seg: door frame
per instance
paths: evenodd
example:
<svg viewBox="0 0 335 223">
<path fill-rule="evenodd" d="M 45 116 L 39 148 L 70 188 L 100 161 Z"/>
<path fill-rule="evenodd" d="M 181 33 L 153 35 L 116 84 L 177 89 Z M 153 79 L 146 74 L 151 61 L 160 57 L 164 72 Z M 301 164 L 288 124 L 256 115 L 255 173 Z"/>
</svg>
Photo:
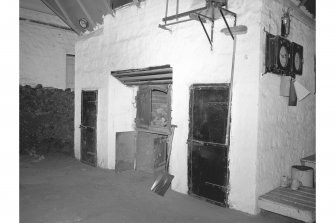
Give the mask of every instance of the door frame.
<svg viewBox="0 0 335 223">
<path fill-rule="evenodd" d="M 83 114 L 83 93 L 86 92 L 95 92 L 96 96 L 96 113 L 95 132 L 95 151 L 94 151 L 96 155 L 95 158 L 94 163 L 90 163 L 85 161 L 82 159 L 83 155 L 82 149 L 83 151 L 82 144 L 82 130 L 79 125 L 80 131 L 80 161 L 86 164 L 97 167 L 97 135 L 98 117 L 98 103 L 99 93 L 98 89 L 86 88 L 88 89 L 83 88 L 82 90 L 81 88 L 81 114 L 80 125 L 82 124 Z"/>
</svg>

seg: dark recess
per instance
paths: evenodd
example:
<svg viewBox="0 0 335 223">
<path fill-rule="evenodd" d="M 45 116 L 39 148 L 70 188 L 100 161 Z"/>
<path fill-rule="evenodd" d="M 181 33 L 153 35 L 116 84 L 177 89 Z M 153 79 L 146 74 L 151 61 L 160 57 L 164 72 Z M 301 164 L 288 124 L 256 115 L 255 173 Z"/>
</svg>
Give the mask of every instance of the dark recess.
<svg viewBox="0 0 335 223">
<path fill-rule="evenodd" d="M 53 88 L 45 88 L 38 84 L 35 88 L 28 85 L 24 86 L 20 85 L 19 96 L 19 106 L 20 130 L 19 128 L 20 153 L 23 154 L 34 151 L 38 154 L 44 154 L 50 152 L 61 152 L 73 155 L 74 135 L 74 93 L 69 89 L 65 90 Z"/>
</svg>

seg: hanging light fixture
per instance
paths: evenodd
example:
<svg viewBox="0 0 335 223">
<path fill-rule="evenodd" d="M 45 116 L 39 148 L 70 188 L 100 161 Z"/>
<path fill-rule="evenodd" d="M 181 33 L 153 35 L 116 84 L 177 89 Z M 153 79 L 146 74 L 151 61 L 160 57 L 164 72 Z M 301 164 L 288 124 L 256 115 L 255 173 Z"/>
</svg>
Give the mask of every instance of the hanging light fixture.
<svg viewBox="0 0 335 223">
<path fill-rule="evenodd" d="M 285 37 L 285 38 L 289 35 L 290 31 L 290 17 L 289 13 L 290 9 L 289 7 L 286 12 L 283 8 L 283 13 L 284 13 L 282 17 L 281 18 L 281 36 Z"/>
<path fill-rule="evenodd" d="M 87 29 L 89 25 L 88 21 L 84 18 L 81 18 L 79 21 L 80 26 L 84 29 Z"/>
</svg>

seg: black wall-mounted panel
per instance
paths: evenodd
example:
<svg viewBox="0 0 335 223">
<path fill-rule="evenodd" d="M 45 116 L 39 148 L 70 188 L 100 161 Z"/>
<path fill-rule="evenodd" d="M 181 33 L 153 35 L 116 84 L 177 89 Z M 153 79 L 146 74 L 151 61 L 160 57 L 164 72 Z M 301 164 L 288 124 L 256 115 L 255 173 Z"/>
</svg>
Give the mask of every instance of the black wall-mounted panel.
<svg viewBox="0 0 335 223">
<path fill-rule="evenodd" d="M 280 36 L 276 36 L 274 39 L 275 43 L 276 61 L 276 66 L 277 70 L 284 72 L 290 72 L 291 64 L 291 57 L 290 53 L 291 49 L 291 45 L 290 41 Z M 285 61 L 283 64 L 282 61 Z M 282 53 L 285 52 L 286 54 Z"/>
<path fill-rule="evenodd" d="M 292 56 L 291 55 L 291 42 L 288 40 L 280 36 L 275 36 L 269 33 L 266 33 L 266 49 L 265 56 L 266 72 L 270 72 L 282 75 L 291 75 Z"/>
<path fill-rule="evenodd" d="M 303 69 L 303 46 L 300 45 L 296 43 L 292 42 L 291 47 L 292 66 L 292 67 L 291 71 L 295 74 L 300 75 L 302 75 Z"/>
</svg>

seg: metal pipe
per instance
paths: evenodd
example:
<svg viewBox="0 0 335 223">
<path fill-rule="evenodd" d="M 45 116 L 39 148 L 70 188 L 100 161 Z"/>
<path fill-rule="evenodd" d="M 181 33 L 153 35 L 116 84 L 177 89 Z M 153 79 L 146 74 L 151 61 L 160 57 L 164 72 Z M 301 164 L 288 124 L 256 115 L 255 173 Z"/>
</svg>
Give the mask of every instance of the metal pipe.
<svg viewBox="0 0 335 223">
<path fill-rule="evenodd" d="M 201 10 L 207 9 L 207 7 L 203 7 L 198 9 L 188 11 L 183 13 L 181 13 L 177 15 L 173 15 L 162 19 L 163 22 L 176 19 L 177 17 L 179 18 L 187 16 L 189 16 L 190 12 L 191 13 L 197 12 Z"/>
<path fill-rule="evenodd" d="M 168 6 L 169 0 L 166 0 L 166 7 L 165 16 L 165 20 L 167 18 L 168 10 Z M 163 20 L 165 23 L 166 25 L 166 21 Z"/>
<path fill-rule="evenodd" d="M 214 24 L 214 20 L 212 21 L 211 30 L 211 42 L 213 45 L 213 38 Z M 211 46 L 211 50 L 214 50 L 212 48 L 212 44 Z"/>
<path fill-rule="evenodd" d="M 197 21 L 198 19 L 198 18 L 197 14 L 193 13 L 190 13 L 189 16 L 190 18 Z M 203 23 L 206 23 L 206 21 L 207 20 L 203 19 Z"/>
<path fill-rule="evenodd" d="M 226 143 L 229 147 L 230 143 L 230 138 L 231 120 L 231 116 L 232 98 L 233 89 L 234 73 L 235 58 L 236 50 L 236 42 L 237 40 L 236 35 L 233 42 L 233 52 L 232 59 L 231 76 L 230 82 L 229 99 L 228 115 L 227 120 L 226 137 Z M 236 26 L 237 19 L 235 16 L 234 27 Z"/>
<path fill-rule="evenodd" d="M 164 27 L 169 26 L 181 23 L 186 22 L 193 20 L 194 19 L 185 19 L 185 20 L 174 22 L 163 25 L 159 25 L 159 28 L 166 28 Z"/>
<path fill-rule="evenodd" d="M 209 20 L 212 21 L 214 21 L 214 19 L 207 16 L 203 15 L 199 13 L 197 13 L 195 12 L 194 14 Z"/>
<path fill-rule="evenodd" d="M 228 10 L 229 9 L 223 8 L 220 7 L 219 10 L 222 10 L 228 13 L 229 14 L 230 14 L 235 17 L 236 17 L 236 13 L 233 12 Z"/>
</svg>

